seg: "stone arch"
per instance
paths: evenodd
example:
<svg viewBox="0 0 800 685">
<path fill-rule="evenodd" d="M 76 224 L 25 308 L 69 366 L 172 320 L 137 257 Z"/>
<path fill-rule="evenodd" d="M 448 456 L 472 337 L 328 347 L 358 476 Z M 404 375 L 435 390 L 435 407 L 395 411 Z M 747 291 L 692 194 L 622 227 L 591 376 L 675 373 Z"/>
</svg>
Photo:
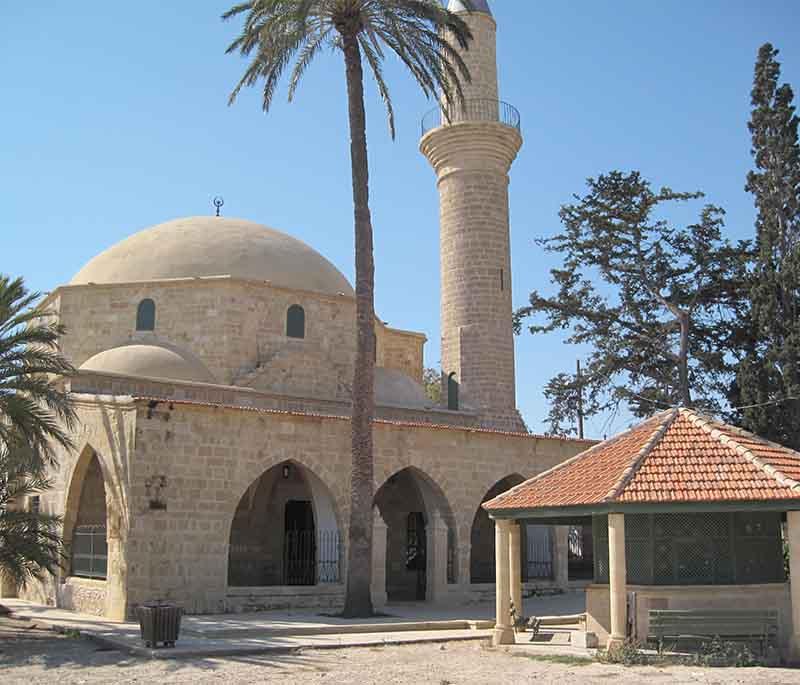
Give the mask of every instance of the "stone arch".
<svg viewBox="0 0 800 685">
<path fill-rule="evenodd" d="M 102 461 L 93 447 L 87 443 L 75 463 L 69 482 L 64 506 L 63 529 L 63 540 L 68 553 L 64 570 L 66 576 L 74 575 L 73 562 L 73 553 L 76 542 L 75 537 L 76 528 L 95 525 L 107 528 L 109 518 L 110 490 L 107 486 L 109 480 L 108 475 L 104 473 Z"/>
<path fill-rule="evenodd" d="M 68 479 L 63 506 L 62 538 L 68 553 L 62 567 L 57 600 L 60 606 L 80 611 L 101 612 L 107 617 L 116 620 L 124 620 L 127 616 L 127 572 L 122 535 L 123 508 L 119 500 L 120 494 L 115 485 L 115 479 L 103 454 L 87 442 L 79 453 Z M 105 582 L 98 578 L 83 579 L 75 573 L 73 555 L 76 542 L 76 528 L 83 523 L 83 496 L 87 483 L 94 481 L 96 513 L 98 517 L 102 511 L 105 526 L 106 564 Z M 89 607 L 83 604 L 84 599 L 72 584 L 76 582 L 100 583 L 102 587 L 91 601 Z M 102 481 L 102 504 L 96 500 L 99 496 L 97 482 Z"/>
<path fill-rule="evenodd" d="M 441 599 L 447 591 L 447 586 L 457 582 L 457 530 L 452 509 L 444 491 L 432 477 L 417 467 L 409 466 L 394 472 L 375 490 L 374 505 L 379 515 L 376 519 L 386 527 L 385 555 L 377 555 L 384 558 L 384 569 L 375 569 L 379 576 L 384 572 L 387 601 L 428 600 Z"/>
<path fill-rule="evenodd" d="M 288 459 L 267 468 L 251 482 L 239 499 L 231 518 L 228 541 L 228 587 L 250 587 L 298 585 L 341 582 L 342 550 L 341 519 L 335 499 L 324 482 L 312 469 L 296 460 Z"/>
<path fill-rule="evenodd" d="M 495 583 L 495 556 L 494 525 L 481 505 L 485 502 L 499 495 L 512 487 L 524 482 L 525 478 L 517 473 L 513 473 L 499 480 L 484 494 L 473 518 L 470 534 L 470 583 Z M 526 549 L 525 540 L 521 539 L 521 549 Z M 523 557 L 523 568 L 526 563 Z M 524 537 L 524 525 L 522 534 Z"/>
</svg>

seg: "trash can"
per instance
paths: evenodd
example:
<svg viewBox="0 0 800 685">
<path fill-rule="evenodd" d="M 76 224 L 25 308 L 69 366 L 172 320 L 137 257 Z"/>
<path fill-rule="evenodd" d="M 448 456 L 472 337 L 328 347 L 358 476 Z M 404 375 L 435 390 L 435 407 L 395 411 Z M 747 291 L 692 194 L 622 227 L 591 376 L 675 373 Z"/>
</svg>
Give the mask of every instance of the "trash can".
<svg viewBox="0 0 800 685">
<path fill-rule="evenodd" d="M 181 607 L 165 603 L 155 602 L 142 605 L 137 608 L 137 613 L 140 625 L 141 637 L 147 647 L 157 648 L 160 642 L 164 647 L 174 647 L 179 635 L 181 616 L 183 612 Z"/>
</svg>

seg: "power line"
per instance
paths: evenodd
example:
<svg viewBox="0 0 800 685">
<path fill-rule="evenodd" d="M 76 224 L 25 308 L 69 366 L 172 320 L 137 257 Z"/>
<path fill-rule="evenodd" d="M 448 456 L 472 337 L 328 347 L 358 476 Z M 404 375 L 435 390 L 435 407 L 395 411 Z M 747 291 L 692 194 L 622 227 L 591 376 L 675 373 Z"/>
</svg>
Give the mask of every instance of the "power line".
<svg viewBox="0 0 800 685">
<path fill-rule="evenodd" d="M 731 407 L 731 411 L 737 411 L 745 409 L 757 408 L 781 403 L 789 401 L 800 400 L 800 397 L 787 397 L 766 402 L 754 404 Z M 672 405 L 639 395 L 635 393 L 630 393 L 630 395 L 641 400 L 667 408 L 677 408 L 681 405 Z"/>
<path fill-rule="evenodd" d="M 800 399 L 800 398 L 796 397 L 788 397 L 761 403 L 757 404 L 745 405 L 737 407 L 732 407 L 733 410 L 740 410 L 745 409 L 756 408 L 770 405 L 777 404 L 788 401 L 796 400 Z"/>
</svg>

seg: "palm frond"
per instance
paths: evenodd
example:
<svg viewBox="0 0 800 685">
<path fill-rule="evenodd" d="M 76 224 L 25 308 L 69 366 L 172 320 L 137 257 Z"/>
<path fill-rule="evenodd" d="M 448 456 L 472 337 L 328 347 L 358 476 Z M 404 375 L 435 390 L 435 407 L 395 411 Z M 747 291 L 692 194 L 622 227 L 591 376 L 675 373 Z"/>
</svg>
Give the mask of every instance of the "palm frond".
<svg viewBox="0 0 800 685">
<path fill-rule="evenodd" d="M 468 48 L 473 35 L 463 18 L 442 6 L 438 0 L 252 0 L 234 5 L 221 16 L 224 21 L 243 15 L 242 31 L 227 47 L 226 54 L 237 53 L 249 60 L 244 72 L 229 96 L 229 104 L 233 104 L 243 90 L 261 83 L 262 108 L 265 112 L 270 109 L 278 86 L 289 65 L 293 63 L 288 82 L 288 100 L 292 100 L 308 67 L 323 47 L 341 48 L 340 34 L 349 26 L 356 26 L 359 47 L 368 65 L 386 109 L 390 135 L 395 136 L 395 116 L 388 85 L 384 77 L 385 46 L 400 59 L 428 98 L 440 97 L 447 108 L 464 99 L 463 85 L 472 79 L 460 51 Z"/>
</svg>

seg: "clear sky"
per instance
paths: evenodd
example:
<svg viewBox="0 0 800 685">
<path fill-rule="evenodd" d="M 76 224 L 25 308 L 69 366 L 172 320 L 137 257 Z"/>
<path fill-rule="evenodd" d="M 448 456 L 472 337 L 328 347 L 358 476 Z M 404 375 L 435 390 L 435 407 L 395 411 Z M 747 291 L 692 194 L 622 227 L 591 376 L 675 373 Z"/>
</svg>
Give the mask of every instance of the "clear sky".
<svg viewBox="0 0 800 685">
<path fill-rule="evenodd" d="M 226 99 L 244 64 L 223 52 L 238 26 L 218 21 L 229 2 L 144 0 L 134 3 L 45 1 L 34 3 L 0 2 L 0 69 L 3 99 L 0 109 L 0 272 L 24 276 L 32 288 L 45 291 L 68 281 L 91 256 L 138 230 L 175 217 L 210 213 L 212 196 L 223 195 L 226 215 L 251 219 L 298 236 L 329 258 L 353 280 L 353 233 L 343 66 L 340 55 L 324 54 L 310 70 L 294 103 L 286 105 L 284 88 L 269 115 L 262 114 L 258 92 L 249 92 L 229 109 Z M 800 91 L 800 2 L 796 0 L 548 1 L 492 0 L 498 30 L 501 97 L 521 110 L 525 144 L 512 171 L 511 200 L 514 305 L 523 305 L 531 289 L 549 290 L 548 269 L 555 263 L 535 248 L 532 239 L 558 230 L 558 207 L 583 189 L 585 178 L 613 169 L 639 169 L 652 181 L 681 190 L 701 189 L 727 210 L 730 237 L 751 237 L 754 211 L 743 186 L 750 163 L 747 123 L 753 65 L 759 45 L 768 40 L 781 50 L 783 78 Z M 439 365 L 438 199 L 433 173 L 417 149 L 421 116 L 432 107 L 392 59 L 386 69 L 398 116 L 398 138 L 392 143 L 374 87 L 368 85 L 368 125 L 376 254 L 376 303 L 379 315 L 393 326 L 427 333 L 426 364 Z M 573 368 L 580 351 L 564 345 L 559 335 L 534 338 L 526 333 L 517 342 L 517 401 L 532 430 L 542 430 L 546 408 L 541 391 L 549 376 Z M 589 421 L 586 432 L 595 438 L 624 426 L 625 418 Z"/>
</svg>

